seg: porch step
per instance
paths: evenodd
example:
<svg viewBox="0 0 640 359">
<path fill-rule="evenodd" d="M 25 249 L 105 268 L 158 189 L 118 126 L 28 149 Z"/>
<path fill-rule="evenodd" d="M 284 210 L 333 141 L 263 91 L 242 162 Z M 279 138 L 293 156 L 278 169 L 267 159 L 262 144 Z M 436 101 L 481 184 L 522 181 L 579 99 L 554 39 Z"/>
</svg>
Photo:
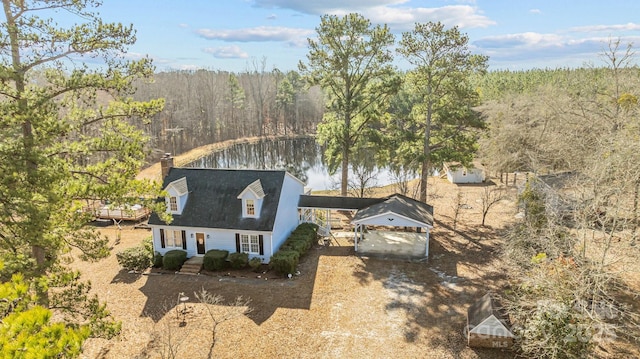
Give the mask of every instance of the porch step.
<svg viewBox="0 0 640 359">
<path fill-rule="evenodd" d="M 181 274 L 197 274 L 201 271 L 203 264 L 203 257 L 191 257 L 183 264 L 179 272 Z"/>
</svg>

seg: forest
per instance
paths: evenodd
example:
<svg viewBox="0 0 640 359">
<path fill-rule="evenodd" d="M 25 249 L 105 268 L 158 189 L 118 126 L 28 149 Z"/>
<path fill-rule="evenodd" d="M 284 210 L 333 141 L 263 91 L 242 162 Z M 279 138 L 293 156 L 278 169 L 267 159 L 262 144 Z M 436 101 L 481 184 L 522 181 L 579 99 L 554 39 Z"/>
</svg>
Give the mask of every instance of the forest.
<svg viewBox="0 0 640 359">
<path fill-rule="evenodd" d="M 284 73 L 275 68 L 267 69 L 266 58 L 252 63 L 253 69 L 242 73 L 235 73 L 205 70 L 164 72 L 154 74 L 153 81 L 141 81 L 136 84 L 135 100 L 145 101 L 158 98 L 166 99 L 164 109 L 153 117 L 152 121 L 142 127 L 151 140 L 151 146 L 159 153 L 168 152 L 179 154 L 199 146 L 237 138 L 274 135 L 307 134 L 314 133 L 317 125 L 322 119 L 324 105 L 321 91 L 318 87 L 306 88 L 303 77 L 296 71 Z"/>
<path fill-rule="evenodd" d="M 109 255 L 108 240 L 87 224 L 92 219 L 82 206 L 96 200 L 122 205 L 140 202 L 161 214 L 166 212 L 157 198 L 163 195 L 158 183 L 135 178 L 142 167 L 165 151 L 178 154 L 201 145 L 254 136 L 313 134 L 325 150 L 324 158 L 332 172 L 341 173 L 341 195 L 347 195 L 348 170 L 380 165 L 420 180 L 419 200 L 428 202 L 427 178 L 445 163 L 456 162 L 467 167 L 479 162 L 497 179 L 504 173 L 526 173 L 527 179 L 515 198 L 523 217 L 506 231 L 500 255 L 508 265 L 510 286 L 500 293 L 517 332 L 516 351 L 523 356 L 545 358 L 579 358 L 592 356 L 603 342 L 617 340 L 637 346 L 639 332 L 637 293 L 627 269 L 637 262 L 640 191 L 640 106 L 640 71 L 633 46 L 612 38 L 601 55 L 604 63 L 592 67 L 519 71 L 488 71 L 488 57 L 471 53 L 466 34 L 437 22 L 417 24 L 397 40 L 386 25 L 373 25 L 360 14 L 322 15 L 316 38 L 308 40 L 309 54 L 296 71 L 283 72 L 268 65 L 267 58 L 252 61 L 244 73 L 205 70 L 156 73 L 150 60 L 127 61 L 118 55 L 136 40 L 132 25 L 104 24 L 86 1 L 42 1 L 44 7 L 6 0 L 4 8 L 2 63 L 0 67 L 0 264 L 0 352 L 9 357 L 22 353 L 28 357 L 76 357 L 86 337 L 114 338 L 121 327 L 77 273 L 66 266 L 67 255 L 73 249 L 84 259 L 99 260 Z M 37 11 L 63 9 L 79 15 L 87 23 L 61 28 Z M 92 69 L 81 62 L 68 64 L 61 58 L 101 57 L 107 69 Z M 396 55 L 413 66 L 401 72 L 392 63 Z M 549 178 L 562 179 L 561 185 L 550 185 Z"/>
</svg>

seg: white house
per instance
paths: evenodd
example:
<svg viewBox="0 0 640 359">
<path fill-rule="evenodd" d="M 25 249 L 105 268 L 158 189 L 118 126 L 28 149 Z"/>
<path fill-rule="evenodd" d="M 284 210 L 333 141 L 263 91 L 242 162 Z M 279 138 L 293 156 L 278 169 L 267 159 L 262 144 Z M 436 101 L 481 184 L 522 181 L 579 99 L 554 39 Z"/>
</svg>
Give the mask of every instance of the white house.
<svg viewBox="0 0 640 359">
<path fill-rule="evenodd" d="M 187 257 L 202 256 L 209 250 L 214 249 L 249 253 L 249 258 L 260 257 L 267 264 L 271 257 L 279 248 L 298 224 L 298 198 L 304 191 L 304 183 L 285 171 L 271 170 L 249 170 L 186 168 L 169 168 L 163 182 L 163 187 L 167 193 L 166 201 L 167 211 L 172 214 L 173 219 L 170 225 L 161 220 L 157 214 L 152 213 L 148 222 L 152 230 L 154 250 L 164 255 L 169 250 L 180 249 L 187 251 Z"/>
<path fill-rule="evenodd" d="M 469 168 L 465 167 L 460 164 L 456 163 L 450 163 L 444 165 L 444 169 L 446 173 L 447 178 L 451 183 L 458 184 L 481 183 L 485 181 L 485 173 L 482 167 L 478 165 L 474 165 L 474 167 Z"/>
</svg>

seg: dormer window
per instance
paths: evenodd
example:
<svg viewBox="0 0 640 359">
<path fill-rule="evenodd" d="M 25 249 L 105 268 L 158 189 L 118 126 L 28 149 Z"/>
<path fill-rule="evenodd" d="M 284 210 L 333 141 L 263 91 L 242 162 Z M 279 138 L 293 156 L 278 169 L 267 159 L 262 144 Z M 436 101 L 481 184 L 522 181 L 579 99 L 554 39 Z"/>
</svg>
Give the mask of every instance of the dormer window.
<svg viewBox="0 0 640 359">
<path fill-rule="evenodd" d="M 175 215 L 180 215 L 184 209 L 186 205 L 188 197 L 188 188 L 187 184 L 186 177 L 183 177 L 168 184 L 165 189 L 167 193 L 166 202 L 168 212 Z"/>
<path fill-rule="evenodd" d="M 237 198 L 242 200 L 242 205 L 243 211 L 242 215 L 246 218 L 259 218 L 263 200 L 265 194 L 263 188 L 259 179 L 249 185 L 239 194 Z"/>
<path fill-rule="evenodd" d="M 245 201 L 246 205 L 246 212 L 247 216 L 255 216 L 255 205 L 254 200 L 250 199 L 248 199 Z"/>
</svg>

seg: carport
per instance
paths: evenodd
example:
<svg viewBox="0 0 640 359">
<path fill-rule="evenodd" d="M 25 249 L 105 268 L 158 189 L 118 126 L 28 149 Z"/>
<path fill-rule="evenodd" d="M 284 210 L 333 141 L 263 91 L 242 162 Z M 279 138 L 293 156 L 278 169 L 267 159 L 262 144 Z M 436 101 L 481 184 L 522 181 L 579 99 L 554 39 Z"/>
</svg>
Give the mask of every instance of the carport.
<svg viewBox="0 0 640 359">
<path fill-rule="evenodd" d="M 354 245 L 356 253 L 365 254 L 371 254 L 418 257 L 429 257 L 429 240 L 430 230 L 433 226 L 433 207 L 427 204 L 399 194 L 394 194 L 383 201 L 358 210 L 351 222 L 355 225 L 354 234 Z M 412 227 L 417 228 L 417 232 L 386 231 L 382 230 L 366 231 L 366 226 L 373 226 Z M 426 229 L 425 234 L 420 233 L 422 228 Z"/>
</svg>

